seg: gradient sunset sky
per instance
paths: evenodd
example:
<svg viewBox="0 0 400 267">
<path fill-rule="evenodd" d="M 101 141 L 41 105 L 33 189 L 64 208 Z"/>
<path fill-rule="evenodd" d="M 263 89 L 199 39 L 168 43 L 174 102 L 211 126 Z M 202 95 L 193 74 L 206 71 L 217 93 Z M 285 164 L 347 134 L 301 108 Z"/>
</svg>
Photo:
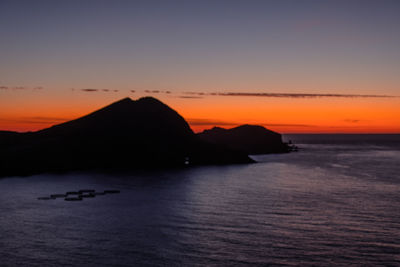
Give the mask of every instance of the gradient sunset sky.
<svg viewBox="0 0 400 267">
<path fill-rule="evenodd" d="M 232 127 L 243 123 L 259 124 L 282 133 L 400 133 L 400 1 L 378 0 L 309 1 L 299 0 L 254 1 L 250 0 L 178 1 L 155 1 L 81 0 L 77 1 L 37 0 L 0 0 L 0 130 L 30 131 L 36 130 L 79 117 L 124 97 L 138 98 L 144 96 L 154 96 L 178 111 L 196 132 L 213 126 Z"/>
</svg>

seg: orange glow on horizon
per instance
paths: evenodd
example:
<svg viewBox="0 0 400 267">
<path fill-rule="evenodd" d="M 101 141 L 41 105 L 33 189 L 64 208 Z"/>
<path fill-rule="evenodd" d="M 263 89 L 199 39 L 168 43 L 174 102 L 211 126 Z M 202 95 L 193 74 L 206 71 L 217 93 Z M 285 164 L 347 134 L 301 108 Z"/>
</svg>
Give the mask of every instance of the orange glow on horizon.
<svg viewBox="0 0 400 267">
<path fill-rule="evenodd" d="M 203 98 L 193 99 L 180 98 L 175 95 L 153 95 L 173 108 L 187 120 L 193 130 L 197 132 L 217 126 L 225 128 L 229 128 L 244 124 L 256 124 L 281 133 L 400 133 L 400 98 L 283 98 L 241 97 L 207 96 Z M 111 97 L 104 95 L 100 95 L 89 97 L 83 93 L 79 95 L 69 93 L 60 97 L 39 95 L 29 98 L 19 98 L 14 101 L 4 102 L 0 100 L 0 130 L 8 130 L 21 132 L 38 130 L 73 119 L 79 118 L 122 98 L 127 96 L 125 95 Z M 131 98 L 136 99 L 144 95 L 134 94 Z"/>
<path fill-rule="evenodd" d="M 177 110 L 190 122 L 193 131 L 198 132 L 216 126 L 228 128 L 244 124 L 257 124 L 281 133 L 400 133 L 400 98 L 386 99 L 376 99 L 372 98 L 352 99 L 323 98 L 319 99 L 300 99 L 252 98 L 238 98 L 232 97 L 222 104 L 217 97 L 205 107 L 194 103 L 184 104 L 182 108 Z"/>
</svg>

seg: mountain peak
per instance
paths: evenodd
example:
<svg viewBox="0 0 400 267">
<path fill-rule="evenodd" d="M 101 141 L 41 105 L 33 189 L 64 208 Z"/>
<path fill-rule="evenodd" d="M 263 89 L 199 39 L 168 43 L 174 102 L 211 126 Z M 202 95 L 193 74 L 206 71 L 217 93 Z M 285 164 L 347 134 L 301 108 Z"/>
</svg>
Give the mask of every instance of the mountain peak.
<svg viewBox="0 0 400 267">
<path fill-rule="evenodd" d="M 121 99 L 117 101 L 110 104 L 109 106 L 132 105 L 131 104 L 141 104 L 150 105 L 148 104 L 166 105 L 159 100 L 155 98 L 150 96 L 145 96 L 147 97 L 142 97 L 136 100 L 132 100 L 131 98 L 127 97 Z"/>
<path fill-rule="evenodd" d="M 162 102 L 157 99 L 151 96 L 144 96 L 146 97 L 142 97 L 137 100 L 138 101 L 149 101 Z"/>
<path fill-rule="evenodd" d="M 249 163 L 254 162 L 244 153 L 231 150 L 220 145 L 204 142 L 195 135 L 184 118 L 167 105 L 152 97 L 145 97 L 137 100 L 124 98 L 109 105 L 80 118 L 57 125 L 37 132 L 18 135 L 4 133 L 0 135 L 0 145 L 2 149 L 0 156 L 0 176 L 28 174 L 57 171 L 67 171 L 91 169 L 111 169 L 152 168 L 184 166 L 190 158 L 190 164 L 218 164 Z"/>
<path fill-rule="evenodd" d="M 124 98 L 116 102 L 133 102 L 133 100 L 131 98 L 127 97 Z"/>
<path fill-rule="evenodd" d="M 193 139 L 194 134 L 187 122 L 178 113 L 162 102 L 152 97 L 145 97 L 135 100 L 126 97 L 80 118 L 57 125 L 38 131 L 45 134 L 77 136 L 84 134 L 105 138 L 104 139 L 125 137 L 128 136 L 141 138 L 145 137 L 163 135 L 166 140 L 171 135 L 175 139 Z"/>
<path fill-rule="evenodd" d="M 142 97 L 136 100 L 135 102 L 138 103 L 143 104 L 156 105 L 160 105 L 165 106 L 165 104 L 159 100 L 155 98 L 150 96 L 145 96 L 147 97 Z"/>
<path fill-rule="evenodd" d="M 131 98 L 127 97 L 126 97 L 124 98 L 123 98 L 115 102 L 114 102 L 111 104 L 109 106 L 117 104 L 125 104 L 134 102 Z"/>
</svg>

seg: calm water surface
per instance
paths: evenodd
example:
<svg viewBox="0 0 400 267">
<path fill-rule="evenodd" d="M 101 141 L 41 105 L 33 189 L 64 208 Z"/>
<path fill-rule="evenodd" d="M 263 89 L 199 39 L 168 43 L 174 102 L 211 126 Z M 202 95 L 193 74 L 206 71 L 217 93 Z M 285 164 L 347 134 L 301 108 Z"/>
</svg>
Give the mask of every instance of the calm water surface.
<svg viewBox="0 0 400 267">
<path fill-rule="evenodd" d="M 395 138 L 391 142 L 369 139 L 362 143 L 340 141 L 326 141 L 316 142 L 316 136 L 310 139 L 291 136 L 292 140 L 299 140 L 301 149 L 298 153 L 254 156 L 260 163 L 247 165 L 201 167 L 174 171 L 119 174 L 79 173 L 60 175 L 38 175 L 33 177 L 0 179 L 0 266 L 227 266 L 270 265 L 333 266 L 348 265 L 371 266 L 400 266 L 400 141 Z M 77 202 L 68 202 L 61 199 L 43 201 L 36 197 L 86 188 L 99 190 L 114 189 L 122 190 L 120 194 L 100 196 Z"/>
</svg>

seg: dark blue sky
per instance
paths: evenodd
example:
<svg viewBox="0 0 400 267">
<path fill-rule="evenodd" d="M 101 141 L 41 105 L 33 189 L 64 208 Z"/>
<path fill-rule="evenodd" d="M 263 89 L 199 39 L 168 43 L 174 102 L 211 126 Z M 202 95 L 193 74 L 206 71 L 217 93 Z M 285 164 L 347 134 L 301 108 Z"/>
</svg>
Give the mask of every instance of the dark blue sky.
<svg viewBox="0 0 400 267">
<path fill-rule="evenodd" d="M 210 90 L 214 88 L 262 90 L 266 88 L 276 91 L 344 92 L 349 91 L 371 93 L 383 90 L 392 94 L 398 89 L 400 62 L 400 1 L 284 1 L 102 1 L 36 1 L 0 0 L 0 79 L 3 84 L 16 85 L 37 85 L 57 87 L 108 87 L 167 88 L 173 90 L 195 89 Z"/>
</svg>

